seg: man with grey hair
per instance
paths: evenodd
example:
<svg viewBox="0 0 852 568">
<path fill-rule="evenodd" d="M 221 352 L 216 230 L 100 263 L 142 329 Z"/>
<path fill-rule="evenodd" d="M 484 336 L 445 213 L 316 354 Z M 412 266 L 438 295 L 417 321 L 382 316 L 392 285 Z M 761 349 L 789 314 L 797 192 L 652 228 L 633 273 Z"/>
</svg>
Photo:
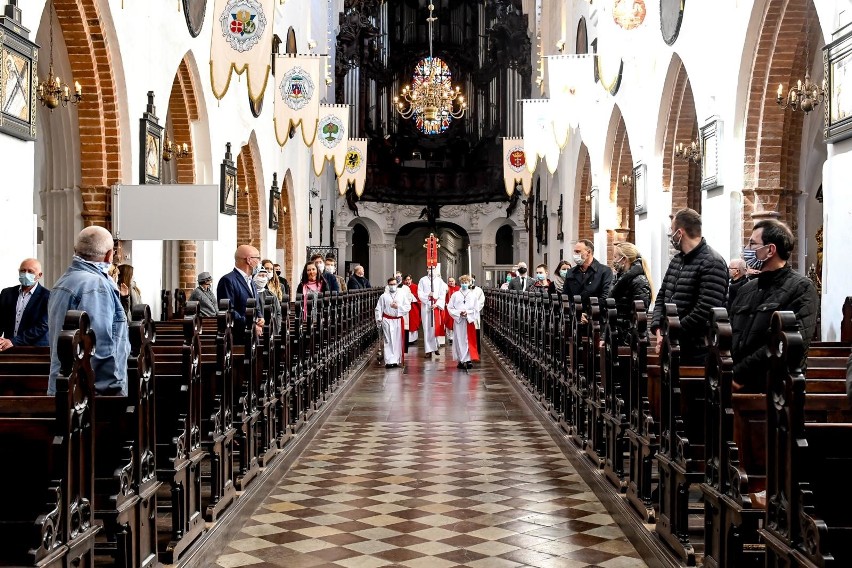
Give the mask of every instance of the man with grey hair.
<svg viewBox="0 0 852 568">
<path fill-rule="evenodd" d="M 526 292 L 535 282 L 527 274 L 528 271 L 526 262 L 521 261 L 517 265 L 517 277 L 514 278 L 509 282 L 508 289 L 513 291 Z"/>
<path fill-rule="evenodd" d="M 727 308 L 730 316 L 730 311 L 739 290 L 748 280 L 748 269 L 745 261 L 741 258 L 735 258 L 730 261 L 728 265 L 728 269 L 730 277 L 728 288 L 727 304 Z"/>
<path fill-rule="evenodd" d="M 96 347 L 91 362 L 95 377 L 95 389 L 97 394 L 127 396 L 127 365 L 130 348 L 127 318 L 121 304 L 116 285 L 107 274 L 113 258 L 113 238 L 109 231 L 101 227 L 92 226 L 84 229 L 78 234 L 75 244 L 75 254 L 69 267 L 54 285 L 48 305 L 49 341 L 51 352 L 51 365 L 48 390 L 48 394 L 55 394 L 56 382 L 60 367 L 57 348 L 58 340 L 68 310 L 81 310 L 87 312 L 96 341 Z"/>
</svg>

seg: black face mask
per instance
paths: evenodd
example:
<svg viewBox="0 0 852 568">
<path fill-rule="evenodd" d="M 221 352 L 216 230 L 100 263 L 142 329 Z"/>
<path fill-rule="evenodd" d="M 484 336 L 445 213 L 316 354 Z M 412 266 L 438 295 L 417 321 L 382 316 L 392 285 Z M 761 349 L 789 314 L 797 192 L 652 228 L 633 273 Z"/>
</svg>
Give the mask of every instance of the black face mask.
<svg viewBox="0 0 852 568">
<path fill-rule="evenodd" d="M 527 268 L 524 268 L 522 267 L 518 269 L 518 273 L 522 275 L 525 275 L 527 272 Z"/>
<path fill-rule="evenodd" d="M 281 274 L 281 270 L 275 270 L 275 274 L 278 276 L 282 275 Z"/>
</svg>

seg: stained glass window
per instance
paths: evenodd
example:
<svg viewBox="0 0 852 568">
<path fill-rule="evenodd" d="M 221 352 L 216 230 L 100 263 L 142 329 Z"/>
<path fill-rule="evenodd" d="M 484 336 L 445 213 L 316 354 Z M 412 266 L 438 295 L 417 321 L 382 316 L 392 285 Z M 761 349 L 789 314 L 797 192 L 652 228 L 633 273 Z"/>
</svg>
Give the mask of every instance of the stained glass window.
<svg viewBox="0 0 852 568">
<path fill-rule="evenodd" d="M 427 57 L 417 62 L 412 79 L 412 86 L 415 91 L 419 86 L 431 80 L 434 86 L 442 90 L 452 90 L 452 73 L 444 61 L 437 57 Z M 413 118 L 418 129 L 425 134 L 430 135 L 441 134 L 448 128 L 453 118 L 448 112 L 444 111 L 440 113 L 436 120 L 425 120 L 421 113 L 415 113 Z"/>
</svg>

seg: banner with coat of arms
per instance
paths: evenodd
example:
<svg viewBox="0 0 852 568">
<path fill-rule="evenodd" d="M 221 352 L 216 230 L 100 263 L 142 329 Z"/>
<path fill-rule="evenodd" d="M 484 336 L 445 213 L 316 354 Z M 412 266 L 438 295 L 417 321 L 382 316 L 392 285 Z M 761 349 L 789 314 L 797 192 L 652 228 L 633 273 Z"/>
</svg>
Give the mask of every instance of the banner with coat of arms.
<svg viewBox="0 0 852 568">
<path fill-rule="evenodd" d="M 549 99 L 523 99 L 523 138 L 526 157 L 526 164 L 530 174 L 535 171 L 539 156 L 546 160 L 548 171 L 552 174 L 556 171 L 560 155 L 560 148 L 557 142 L 554 132 L 551 108 L 551 103 Z"/>
<path fill-rule="evenodd" d="M 590 99 L 590 91 L 594 87 L 593 76 L 593 57 L 588 55 L 559 55 L 547 57 L 547 74 L 550 90 L 553 126 L 555 137 L 560 148 L 564 148 L 569 138 L 570 128 L 578 128 L 581 113 L 585 110 Z"/>
<path fill-rule="evenodd" d="M 263 97 L 270 70 L 270 54 L 272 49 L 274 6 L 274 0 L 215 0 L 214 17 L 210 57 L 210 73 L 212 90 L 217 99 L 222 99 L 228 90 L 233 72 L 241 74 L 247 71 L 249 96 L 257 104 Z"/>
<path fill-rule="evenodd" d="M 504 182 L 506 191 L 508 196 L 512 196 L 518 183 L 521 183 L 525 197 L 531 194 L 532 183 L 532 176 L 526 165 L 526 154 L 524 148 L 524 141 L 520 138 L 503 138 L 503 160 Z"/>
<path fill-rule="evenodd" d="M 343 175 L 346 155 L 349 147 L 349 105 L 337 105 L 321 104 L 316 139 L 312 147 L 313 167 L 316 176 L 320 176 L 325 168 L 325 160 L 333 161 L 335 173 L 339 177 Z"/>
<path fill-rule="evenodd" d="M 359 198 L 363 195 L 366 178 L 366 171 L 368 144 L 368 140 L 363 138 L 358 138 L 349 140 L 348 148 L 345 158 L 345 162 L 343 174 L 338 176 L 337 182 L 340 195 L 345 195 L 348 183 L 353 183 L 356 194 Z"/>
<path fill-rule="evenodd" d="M 274 124 L 277 141 L 280 146 L 284 146 L 289 139 L 289 129 L 301 123 L 302 139 L 308 147 L 315 142 L 319 117 L 319 91 L 320 55 L 276 55 L 276 75 L 280 78 L 275 86 L 274 107 Z"/>
</svg>

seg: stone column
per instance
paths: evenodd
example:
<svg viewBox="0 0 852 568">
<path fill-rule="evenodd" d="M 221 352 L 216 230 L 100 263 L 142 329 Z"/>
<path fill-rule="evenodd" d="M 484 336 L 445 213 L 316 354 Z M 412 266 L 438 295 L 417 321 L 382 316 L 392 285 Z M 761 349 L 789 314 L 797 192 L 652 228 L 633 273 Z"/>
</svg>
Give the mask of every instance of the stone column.
<svg viewBox="0 0 852 568">
<path fill-rule="evenodd" d="M 376 286 L 383 282 L 392 275 L 393 269 L 394 236 L 390 236 L 390 242 L 380 243 L 370 243 L 370 269 L 371 273 L 368 277 L 371 283 Z M 385 238 L 388 239 L 387 233 Z"/>
</svg>

